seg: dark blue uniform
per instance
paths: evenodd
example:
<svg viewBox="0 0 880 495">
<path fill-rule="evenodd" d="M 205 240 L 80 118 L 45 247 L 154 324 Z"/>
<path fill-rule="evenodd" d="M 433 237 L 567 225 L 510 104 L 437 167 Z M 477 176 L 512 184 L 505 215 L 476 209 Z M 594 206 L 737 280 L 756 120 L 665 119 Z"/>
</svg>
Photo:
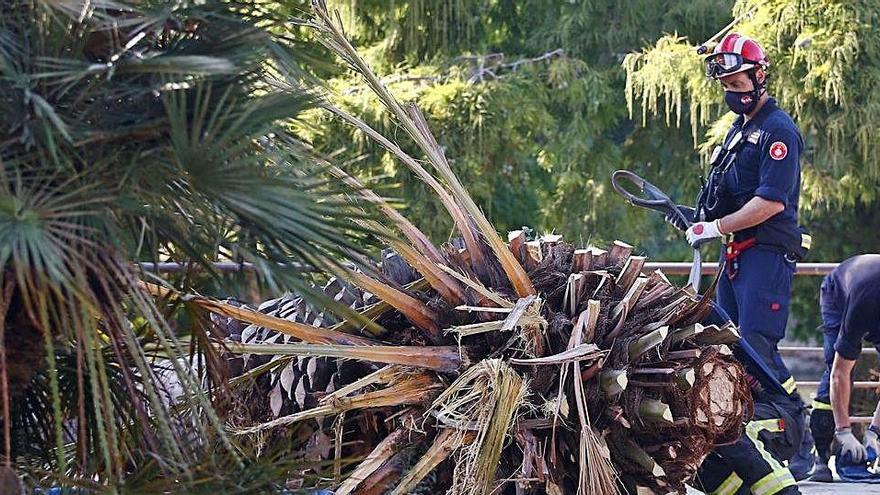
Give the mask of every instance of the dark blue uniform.
<svg viewBox="0 0 880 495">
<path fill-rule="evenodd" d="M 854 360 L 861 354 L 862 339 L 880 346 L 880 254 L 867 254 L 850 258 L 839 265 L 836 269 L 826 276 L 821 287 L 820 306 L 823 323 L 823 333 L 834 336 L 833 350 L 847 359 Z"/>
<path fill-rule="evenodd" d="M 728 134 L 743 133 L 743 141 L 737 155 L 735 164 L 725 176 L 727 197 L 722 200 L 730 202 L 730 213 L 739 209 L 755 196 L 781 203 L 785 206 L 784 211 L 763 222 L 759 227 L 780 239 L 769 239 L 763 242 L 783 244 L 785 237 L 798 232 L 798 213 L 800 182 L 800 170 L 799 159 L 803 149 L 803 142 L 798 128 L 789 115 L 777 106 L 775 99 L 769 98 L 755 116 L 746 123 L 742 115 L 735 121 Z"/>
<path fill-rule="evenodd" d="M 711 495 L 744 495 L 749 494 L 770 495 L 797 494 L 796 480 L 784 463 L 797 451 L 804 433 L 804 423 L 802 419 L 802 404 L 792 396 L 784 392 L 770 370 L 754 360 L 743 344 L 735 348 L 734 353 L 751 377 L 752 393 L 755 402 L 754 415 L 746 421 L 740 438 L 734 443 L 716 447 L 699 468 L 697 485 Z M 713 304 L 715 310 L 705 323 L 722 324 L 730 318 L 723 311 Z"/>
<path fill-rule="evenodd" d="M 738 210 L 756 196 L 784 204 L 784 210 L 757 226 L 734 234 L 733 242 L 748 245 L 735 260 L 729 260 L 728 276 L 722 276 L 717 289 L 717 301 L 738 325 L 742 334 L 774 370 L 779 380 L 790 394 L 795 392 L 795 382 L 777 351 L 777 342 L 784 337 L 789 311 L 792 278 L 795 270 L 794 244 L 801 244 L 801 232 L 798 226 L 798 212 L 800 181 L 799 157 L 803 149 L 803 141 L 797 127 L 789 115 L 777 107 L 775 100 L 770 98 L 752 119 L 745 123 L 741 115 L 731 128 L 727 138 L 741 132 L 742 139 L 733 164 L 725 173 L 718 197 L 719 207 L 712 216 L 719 218 Z M 722 250 L 722 261 L 726 253 Z"/>
<path fill-rule="evenodd" d="M 793 478 L 784 462 L 792 458 L 803 439 L 812 440 L 805 432 L 804 407 L 791 374 L 778 352 L 777 344 L 784 336 L 789 313 L 791 286 L 797 260 L 809 246 L 798 224 L 800 177 L 799 159 L 804 146 L 799 130 L 789 115 L 777 107 L 775 100 L 770 98 L 748 122 L 740 115 L 729 131 L 720 157 L 713 157 L 713 167 L 697 207 L 704 220 L 711 221 L 736 212 L 756 196 L 783 204 L 784 210 L 757 226 L 726 236 L 720 259 L 726 263 L 726 274 L 722 275 L 717 288 L 717 302 L 738 326 L 743 337 L 757 353 L 789 395 L 766 393 L 757 398 L 756 417 L 747 425 L 744 437 L 731 448 L 718 448 L 702 471 L 705 485 L 711 493 L 798 493 Z M 811 466 L 812 456 L 806 456 L 810 465 L 798 469 L 804 476 Z M 785 439 L 771 448 L 769 436 Z M 773 431 L 773 424 L 787 424 L 783 431 Z"/>
<path fill-rule="evenodd" d="M 830 400 L 830 377 L 832 364 L 836 353 L 847 359 L 854 360 L 860 356 L 863 340 L 867 340 L 880 350 L 880 255 L 869 254 L 852 257 L 846 260 L 824 278 L 820 294 L 820 305 L 824 346 L 825 369 L 812 405 L 811 430 L 821 462 L 827 463 L 834 432 L 834 423 Z"/>
</svg>

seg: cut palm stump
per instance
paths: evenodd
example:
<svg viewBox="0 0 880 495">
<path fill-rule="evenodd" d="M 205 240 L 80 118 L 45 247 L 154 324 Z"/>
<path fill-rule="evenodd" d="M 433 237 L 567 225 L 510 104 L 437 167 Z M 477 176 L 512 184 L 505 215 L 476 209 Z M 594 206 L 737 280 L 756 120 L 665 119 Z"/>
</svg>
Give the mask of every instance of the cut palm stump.
<svg viewBox="0 0 880 495">
<path fill-rule="evenodd" d="M 330 465 L 333 475 L 307 469 L 289 474 L 291 487 L 330 487 L 338 493 L 547 493 L 598 494 L 682 491 L 713 446 L 736 439 L 752 406 L 745 374 L 728 349 L 740 337 L 733 326 L 702 326 L 710 306 L 687 289 L 675 288 L 661 272 L 644 273 L 645 260 L 626 242 L 576 248 L 555 234 L 530 240 L 524 231 L 511 232 L 504 243 L 456 177 L 417 107 L 399 103 L 347 40 L 335 16 L 316 0 L 310 25 L 322 41 L 360 76 L 423 154 L 417 160 L 364 123 L 328 102 L 323 107 L 375 140 L 437 193 L 454 222 L 461 240 L 437 247 L 377 195 L 364 191 L 364 199 L 389 215 L 381 229 L 401 234 L 390 243 L 402 256 L 389 251 L 374 265 L 357 260 L 357 268 L 334 269 L 324 292 L 329 299 L 361 313 L 361 318 L 338 317 L 295 296 L 285 296 L 248 311 L 230 307 L 232 303 L 193 297 L 189 301 L 214 313 L 214 322 L 227 336 L 235 388 L 233 429 L 239 440 L 270 449 L 274 445 L 300 446 L 304 457 Z"/>
<path fill-rule="evenodd" d="M 324 288 L 327 295 L 373 317 L 385 332 L 379 336 L 359 335 L 370 343 L 308 344 L 265 326 L 246 325 L 224 315 L 250 315 L 216 307 L 229 304 L 212 300 L 203 306 L 218 313 L 215 321 L 231 338 L 227 348 L 237 356 L 238 374 L 256 379 L 238 390 L 248 405 L 235 431 L 245 437 L 260 437 L 265 443 L 298 441 L 327 461 L 338 455 L 341 465 L 337 491 L 358 494 L 381 483 L 383 492 L 520 493 L 618 493 L 640 487 L 663 493 L 681 490 L 714 445 L 735 439 L 751 404 L 744 373 L 723 346 L 739 338 L 734 327 L 705 327 L 694 320 L 703 318 L 706 305 L 674 288 L 664 277 L 631 276 L 628 252 L 611 264 L 585 266 L 573 258 L 577 249 L 559 239 L 551 246 L 541 245 L 542 258 L 528 273 L 538 295 L 518 299 L 510 285 L 496 285 L 473 275 L 474 268 L 461 257 L 449 257 L 444 266 L 459 273 L 466 304 L 446 305 L 438 292 L 427 286 L 409 293 L 437 313 L 444 341 L 437 343 L 391 304 L 381 314 L 373 311 L 377 298 L 336 277 Z M 262 303 L 261 311 L 278 319 L 326 329 L 343 327 L 335 318 L 323 315 L 297 296 Z M 390 253 L 377 268 L 391 285 L 410 288 L 416 273 L 395 267 L 401 259 Z M 639 280 L 647 281 L 634 299 L 631 288 Z M 528 252 L 520 248 L 516 259 L 525 265 Z M 662 293 L 643 306 L 638 298 Z M 333 438 L 342 445 L 338 451 L 330 447 Z M 631 287 L 619 282 L 623 273 Z"/>
</svg>

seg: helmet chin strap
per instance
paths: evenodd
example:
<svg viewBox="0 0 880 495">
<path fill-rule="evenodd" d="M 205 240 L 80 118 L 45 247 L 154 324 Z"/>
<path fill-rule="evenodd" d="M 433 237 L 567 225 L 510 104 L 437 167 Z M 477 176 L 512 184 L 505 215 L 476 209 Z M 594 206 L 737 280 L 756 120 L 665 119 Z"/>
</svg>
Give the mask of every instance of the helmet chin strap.
<svg viewBox="0 0 880 495">
<path fill-rule="evenodd" d="M 754 97 L 756 101 L 766 92 L 766 76 L 764 82 L 758 82 L 756 75 L 757 67 L 747 70 L 747 72 L 749 77 L 753 84 L 753 91 Z"/>
</svg>

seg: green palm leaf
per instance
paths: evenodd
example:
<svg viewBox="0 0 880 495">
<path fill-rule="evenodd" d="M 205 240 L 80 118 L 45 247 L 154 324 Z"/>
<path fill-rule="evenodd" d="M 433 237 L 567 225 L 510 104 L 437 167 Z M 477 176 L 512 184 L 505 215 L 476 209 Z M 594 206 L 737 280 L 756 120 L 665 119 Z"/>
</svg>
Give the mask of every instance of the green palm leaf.
<svg viewBox="0 0 880 495">
<path fill-rule="evenodd" d="M 205 352 L 216 337 L 175 301 L 155 300 L 143 290 L 135 261 L 182 261 L 194 266 L 174 282 L 191 292 L 197 268 L 222 283 L 210 263 L 219 259 L 253 262 L 259 280 L 276 290 L 311 291 L 309 280 L 285 267 L 293 262 L 317 266 L 332 265 L 345 254 L 367 255 L 373 234 L 351 221 L 371 215 L 347 199 L 348 190 L 329 180 L 292 130 L 294 120 L 316 104 L 303 82 L 314 80 L 303 71 L 297 58 L 302 42 L 274 35 L 282 30 L 287 18 L 264 6 L 215 0 L 193 3 L 41 0 L 0 5 L 0 212 L 0 283 L 10 284 L 12 297 L 3 326 L 15 408 L 1 420 L 14 434 L 11 452 L 0 452 L 37 480 L 115 488 L 154 483 L 156 487 L 209 486 L 205 478 L 255 465 L 234 448 L 203 385 L 222 386 L 223 369 L 217 352 Z M 242 488 L 272 483 L 256 473 L 240 479 Z M 189 333 L 194 347 L 181 343 Z M 335 307 L 324 295 L 312 295 Z"/>
</svg>

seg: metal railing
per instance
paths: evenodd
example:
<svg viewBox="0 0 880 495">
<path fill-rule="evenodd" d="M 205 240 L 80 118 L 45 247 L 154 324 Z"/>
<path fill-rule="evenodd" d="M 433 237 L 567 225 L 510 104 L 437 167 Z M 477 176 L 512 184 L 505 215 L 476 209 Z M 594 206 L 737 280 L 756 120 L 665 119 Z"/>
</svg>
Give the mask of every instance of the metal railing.
<svg viewBox="0 0 880 495">
<path fill-rule="evenodd" d="M 645 264 L 645 269 L 651 271 L 659 269 L 668 275 L 689 275 L 692 264 L 687 262 L 649 262 Z M 795 274 L 799 276 L 823 276 L 831 272 L 839 263 L 799 263 Z M 718 272 L 718 262 L 702 262 L 701 273 L 704 275 L 712 275 Z"/>
<path fill-rule="evenodd" d="M 659 269 L 670 275 L 688 275 L 692 264 L 685 262 L 649 262 L 645 264 L 645 269 L 651 271 Z M 197 267 L 197 265 L 189 263 L 167 262 L 141 262 L 137 264 L 144 270 L 148 271 L 170 273 L 180 272 L 190 267 Z M 821 276 L 831 272 L 839 263 L 798 263 L 796 275 L 801 276 Z M 251 263 L 221 262 L 213 262 L 212 267 L 219 272 L 236 272 L 253 270 L 255 266 Z M 709 275 L 717 273 L 718 267 L 718 262 L 703 262 L 701 269 L 702 274 Z M 301 271 L 307 271 L 311 268 L 299 263 L 291 263 L 280 266 Z"/>
</svg>

